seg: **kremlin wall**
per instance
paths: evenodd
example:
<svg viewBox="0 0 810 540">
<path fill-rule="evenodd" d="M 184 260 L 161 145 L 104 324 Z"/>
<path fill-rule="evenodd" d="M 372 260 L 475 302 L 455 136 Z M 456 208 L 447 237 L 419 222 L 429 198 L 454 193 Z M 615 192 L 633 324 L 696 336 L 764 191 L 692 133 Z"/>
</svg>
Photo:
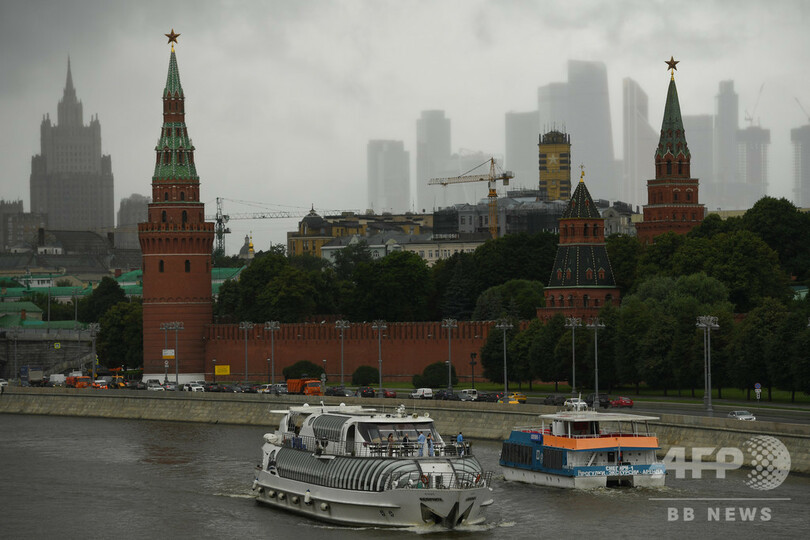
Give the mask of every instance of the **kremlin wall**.
<svg viewBox="0 0 810 540">
<path fill-rule="evenodd" d="M 441 322 L 388 323 L 379 340 L 371 322 L 353 324 L 343 332 L 344 381 L 350 385 L 352 373 L 363 364 L 378 368 L 378 354 L 382 359 L 382 376 L 385 381 L 410 381 L 414 374 L 421 374 L 427 365 L 447 360 L 450 346 L 453 365 L 460 384 L 467 385 L 472 379 L 471 353 L 478 354 L 495 322 L 459 322 L 448 344 L 447 328 L 442 328 Z M 326 359 L 327 381 L 330 385 L 340 383 L 341 337 L 333 322 L 325 323 L 282 324 L 274 336 L 261 324 L 257 324 L 245 334 L 238 324 L 209 326 L 206 335 L 204 371 L 203 375 L 206 380 L 213 380 L 215 364 L 221 374 L 224 366 L 229 366 L 229 375 L 219 375 L 225 380 L 244 380 L 246 349 L 248 365 L 248 381 L 270 380 L 271 363 L 274 357 L 275 382 L 283 382 L 282 369 L 299 361 L 307 360 L 319 365 Z M 479 360 L 475 374 L 476 380 L 484 380 L 482 368 Z M 178 354 L 182 366 L 183 350 L 180 346 Z"/>
</svg>

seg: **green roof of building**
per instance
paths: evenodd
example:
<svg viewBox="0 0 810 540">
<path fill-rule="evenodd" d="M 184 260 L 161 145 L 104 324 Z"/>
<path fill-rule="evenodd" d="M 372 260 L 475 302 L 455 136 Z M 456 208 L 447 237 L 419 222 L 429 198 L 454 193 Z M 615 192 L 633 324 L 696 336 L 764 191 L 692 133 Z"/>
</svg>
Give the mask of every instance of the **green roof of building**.
<svg viewBox="0 0 810 540">
<path fill-rule="evenodd" d="M 173 48 L 172 48 L 166 84 L 163 95 L 165 97 L 183 97 L 184 95 L 180 81 L 179 70 L 177 64 L 176 56 Z"/>
<path fill-rule="evenodd" d="M 27 312 L 36 312 L 41 313 L 43 310 L 31 302 L 23 301 L 19 301 L 17 302 L 0 302 L 0 313 L 16 313 L 24 310 Z"/>
<path fill-rule="evenodd" d="M 671 153 L 676 158 L 680 153 L 685 157 L 689 157 L 690 153 L 687 145 L 683 123 L 680 108 L 676 85 L 673 77 L 670 81 L 665 107 L 660 136 L 659 144 L 656 150 L 656 158 L 663 158 L 667 153 Z"/>
<path fill-rule="evenodd" d="M 240 267 L 233 268 L 225 267 L 216 267 L 212 269 L 212 280 L 217 281 L 225 281 L 229 279 L 233 279 L 237 278 L 246 267 L 245 265 Z"/>
<path fill-rule="evenodd" d="M 602 219 L 600 214 L 583 180 L 580 180 L 571 198 L 567 207 L 563 213 L 560 219 Z"/>
<path fill-rule="evenodd" d="M 115 279 L 119 282 L 130 281 L 140 281 L 142 278 L 142 270 L 138 269 L 122 274 Z"/>
</svg>

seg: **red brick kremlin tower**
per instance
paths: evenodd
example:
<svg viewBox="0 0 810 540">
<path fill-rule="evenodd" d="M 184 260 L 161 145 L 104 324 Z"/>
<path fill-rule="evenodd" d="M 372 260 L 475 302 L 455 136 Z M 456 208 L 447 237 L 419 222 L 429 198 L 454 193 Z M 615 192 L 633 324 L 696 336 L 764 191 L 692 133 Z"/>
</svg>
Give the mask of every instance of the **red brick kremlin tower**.
<svg viewBox="0 0 810 540">
<path fill-rule="evenodd" d="M 559 312 L 565 316 L 596 317 L 603 306 L 611 302 L 619 302 L 621 291 L 617 288 L 605 245 L 604 222 L 585 184 L 584 171 L 566 209 L 559 220 L 560 239 L 554 264 L 545 292 L 545 308 L 538 308 L 537 314 L 540 319 L 549 319 Z"/>
<path fill-rule="evenodd" d="M 648 181 L 648 204 L 643 207 L 643 222 L 636 224 L 637 236 L 644 243 L 652 243 L 655 237 L 670 231 L 680 234 L 685 234 L 702 222 L 705 212 L 703 204 L 699 204 L 698 189 L 699 179 L 691 178 L 690 169 L 691 158 L 685 135 L 674 77 L 677 61 L 672 58 L 666 62 L 672 74 L 667 96 L 659 143 L 655 153 L 655 179 Z"/>
<path fill-rule="evenodd" d="M 211 258 L 214 236 L 214 224 L 204 221 L 204 205 L 200 200 L 200 185 L 194 161 L 194 149 L 185 124 L 184 100 L 174 48 L 172 44 L 167 80 L 163 95 L 163 123 L 156 148 L 156 160 L 152 186 L 152 201 L 148 207 L 148 222 L 138 224 L 140 246 L 143 254 L 143 320 L 144 378 L 164 378 L 163 344 L 174 350 L 177 338 L 177 368 L 174 360 L 169 360 L 169 380 L 174 380 L 175 370 L 185 375 L 182 379 L 203 379 L 205 351 L 204 335 L 212 320 Z M 182 330 L 162 329 L 164 323 L 182 323 Z M 178 35 L 172 29 L 168 43 L 176 43 Z"/>
</svg>

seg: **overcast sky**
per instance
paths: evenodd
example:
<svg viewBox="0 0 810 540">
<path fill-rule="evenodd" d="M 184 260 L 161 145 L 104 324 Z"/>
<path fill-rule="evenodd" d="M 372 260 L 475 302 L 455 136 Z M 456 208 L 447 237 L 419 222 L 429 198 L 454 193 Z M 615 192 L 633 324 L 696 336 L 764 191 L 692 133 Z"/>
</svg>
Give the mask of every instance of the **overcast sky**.
<svg viewBox="0 0 810 540">
<path fill-rule="evenodd" d="M 57 104 L 63 92 L 68 54 L 78 98 L 83 102 L 85 123 L 97 112 L 101 123 L 103 152 L 112 156 L 116 202 L 133 193 L 149 195 L 170 50 L 163 33 L 180 32 L 176 53 L 185 95 L 188 131 L 196 147 L 195 157 L 207 214 L 215 213 L 215 197 L 224 197 L 228 214 L 258 210 L 232 201 L 251 201 L 270 208 L 366 209 L 366 142 L 375 138 L 404 140 L 415 173 L 415 123 L 422 110 L 443 109 L 452 122 L 452 147 L 504 154 L 504 112 L 536 110 L 538 86 L 567 79 L 567 59 L 604 61 L 607 66 L 616 157 L 621 160 L 621 80 L 634 78 L 649 96 L 651 125 L 659 131 L 669 77 L 664 61 L 672 55 L 679 61 L 676 79 L 683 115 L 712 114 L 719 81 L 733 78 L 740 103 L 740 127 L 765 84 L 754 116 L 771 132 L 769 195 L 792 198 L 793 167 L 790 129 L 808 123 L 795 98 L 810 112 L 810 3 L 800 1 L 705 0 L 690 2 L 635 0 L 580 1 L 436 0 L 274 1 L 152 0 L 0 0 L 0 199 L 21 200 L 29 211 L 30 157 L 40 151 L 39 127 L 45 112 L 55 121 Z M 226 251 L 236 253 L 250 230 L 257 250 L 285 240 L 285 231 L 294 229 L 298 220 L 231 221 Z"/>
</svg>

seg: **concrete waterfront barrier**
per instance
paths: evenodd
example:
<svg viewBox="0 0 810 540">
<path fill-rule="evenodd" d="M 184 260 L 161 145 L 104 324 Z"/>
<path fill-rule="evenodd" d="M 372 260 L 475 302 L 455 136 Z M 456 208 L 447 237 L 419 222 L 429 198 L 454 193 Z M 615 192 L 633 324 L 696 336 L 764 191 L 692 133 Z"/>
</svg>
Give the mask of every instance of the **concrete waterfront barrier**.
<svg viewBox="0 0 810 540">
<path fill-rule="evenodd" d="M 491 403 L 398 399 L 319 397 L 288 395 L 140 391 L 57 388 L 20 388 L 10 387 L 0 398 L 0 413 L 90 417 L 266 426 L 270 430 L 276 427 L 282 415 L 269 412 L 305 403 L 312 405 L 360 404 L 393 414 L 399 404 L 404 404 L 408 412 L 428 412 L 435 420 L 438 430 L 447 437 L 462 431 L 467 439 L 500 440 L 506 438 L 515 426 L 539 426 L 538 415 L 555 412 L 557 408 L 540 405 L 508 405 Z M 772 436 L 780 440 L 790 452 L 792 472 L 810 473 L 810 425 L 773 422 L 745 422 L 728 418 L 667 414 L 660 414 L 660 420 L 648 422 L 659 439 L 662 456 L 673 447 L 684 447 L 687 459 L 691 459 L 693 448 L 714 448 L 708 459 L 712 459 L 718 449 L 728 447 L 743 449 L 746 442 L 756 435 Z M 745 455 L 747 466 L 751 458 Z"/>
</svg>

